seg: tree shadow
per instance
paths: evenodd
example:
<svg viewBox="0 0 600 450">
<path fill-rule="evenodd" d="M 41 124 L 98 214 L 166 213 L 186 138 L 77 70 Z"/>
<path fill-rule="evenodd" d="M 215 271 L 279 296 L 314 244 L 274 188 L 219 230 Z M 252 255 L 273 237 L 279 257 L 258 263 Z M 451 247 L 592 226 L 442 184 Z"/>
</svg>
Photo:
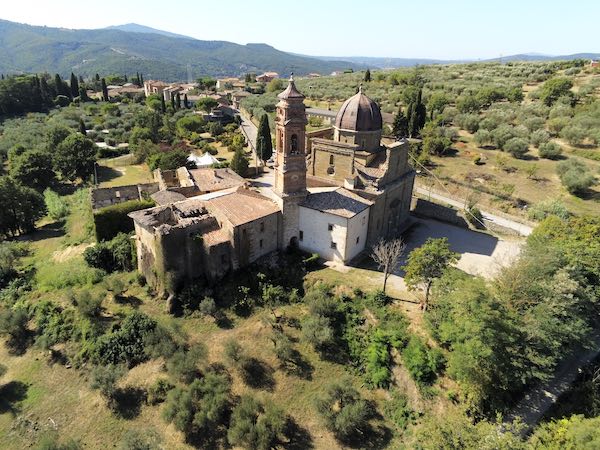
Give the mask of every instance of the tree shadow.
<svg viewBox="0 0 600 450">
<path fill-rule="evenodd" d="M 223 312 L 222 311 L 218 311 L 214 318 L 217 326 L 222 329 L 232 329 L 234 325 L 232 320 Z"/>
<path fill-rule="evenodd" d="M 107 182 L 115 179 L 121 177 L 123 173 L 111 167 L 98 165 L 97 169 L 98 179 L 99 182 Z"/>
<path fill-rule="evenodd" d="M 14 416 L 20 409 L 18 403 L 22 401 L 27 397 L 28 385 L 20 381 L 10 381 L 0 387 L 0 415 L 9 412 Z"/>
<path fill-rule="evenodd" d="M 268 391 L 272 391 L 275 385 L 275 381 L 273 376 L 274 370 L 266 363 L 251 356 L 241 363 L 241 375 L 246 385 L 256 389 L 263 389 Z"/>
<path fill-rule="evenodd" d="M 137 309 L 142 304 L 142 300 L 135 296 L 131 295 L 115 295 L 114 298 L 116 303 L 121 304 L 125 304 Z"/>
<path fill-rule="evenodd" d="M 65 236 L 65 220 L 61 220 L 56 222 L 50 223 L 38 228 L 34 231 L 30 233 L 24 234 L 17 237 L 16 240 L 22 241 L 35 242 L 53 238 L 61 237 Z"/>
<path fill-rule="evenodd" d="M 128 386 L 127 387 L 118 389 L 117 393 L 115 395 L 116 406 L 115 407 L 115 412 L 122 418 L 129 420 L 133 419 L 139 416 L 141 409 L 146 400 L 146 391 L 138 387 Z"/>
<path fill-rule="evenodd" d="M 288 440 L 288 443 L 282 443 L 282 447 L 289 450 L 298 450 L 313 449 L 314 445 L 312 437 L 307 429 L 300 426 L 292 417 L 288 417 L 285 424 L 284 433 Z"/>
<path fill-rule="evenodd" d="M 300 352 L 293 348 L 291 357 L 289 361 L 283 365 L 283 368 L 287 373 L 309 381 L 312 380 L 312 375 L 314 371 L 314 367 L 309 361 L 304 358 Z"/>
</svg>

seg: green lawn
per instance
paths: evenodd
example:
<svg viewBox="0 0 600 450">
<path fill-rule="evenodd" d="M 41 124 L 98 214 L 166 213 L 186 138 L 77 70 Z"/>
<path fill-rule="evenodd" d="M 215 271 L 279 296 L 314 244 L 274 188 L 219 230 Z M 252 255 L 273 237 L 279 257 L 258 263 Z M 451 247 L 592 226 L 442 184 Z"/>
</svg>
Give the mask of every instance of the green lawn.
<svg viewBox="0 0 600 450">
<path fill-rule="evenodd" d="M 97 170 L 100 187 L 109 187 L 129 185 L 141 183 L 149 183 L 153 181 L 151 172 L 146 164 L 134 164 L 133 159 L 133 155 L 125 155 L 120 157 L 100 160 L 98 162 Z"/>
</svg>

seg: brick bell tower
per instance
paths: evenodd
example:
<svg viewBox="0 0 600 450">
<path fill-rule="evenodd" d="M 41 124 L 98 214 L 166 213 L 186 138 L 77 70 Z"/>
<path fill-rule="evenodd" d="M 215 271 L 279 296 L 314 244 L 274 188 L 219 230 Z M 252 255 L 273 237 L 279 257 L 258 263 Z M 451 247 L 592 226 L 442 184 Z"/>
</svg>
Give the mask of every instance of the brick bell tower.
<svg viewBox="0 0 600 450">
<path fill-rule="evenodd" d="M 306 174 L 305 135 L 307 122 L 304 101 L 305 96 L 297 90 L 292 74 L 286 89 L 278 95 L 279 101 L 277 105 L 276 120 L 276 153 L 274 169 L 275 173 L 274 191 L 277 196 L 277 201 L 282 211 L 283 225 L 280 235 L 280 248 L 298 245 L 299 223 L 299 205 L 306 197 L 308 193 L 306 189 Z"/>
</svg>

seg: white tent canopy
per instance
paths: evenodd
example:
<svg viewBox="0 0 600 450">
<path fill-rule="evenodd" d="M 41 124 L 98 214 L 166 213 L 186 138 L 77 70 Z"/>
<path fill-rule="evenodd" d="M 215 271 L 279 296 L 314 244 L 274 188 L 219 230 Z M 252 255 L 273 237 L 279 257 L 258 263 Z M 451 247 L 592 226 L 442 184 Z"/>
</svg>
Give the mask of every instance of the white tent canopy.
<svg viewBox="0 0 600 450">
<path fill-rule="evenodd" d="M 198 156 L 192 153 L 188 158 L 188 161 L 196 163 L 197 168 L 203 168 L 210 167 L 214 164 L 219 163 L 217 159 L 209 153 L 205 152 L 202 156 Z"/>
</svg>

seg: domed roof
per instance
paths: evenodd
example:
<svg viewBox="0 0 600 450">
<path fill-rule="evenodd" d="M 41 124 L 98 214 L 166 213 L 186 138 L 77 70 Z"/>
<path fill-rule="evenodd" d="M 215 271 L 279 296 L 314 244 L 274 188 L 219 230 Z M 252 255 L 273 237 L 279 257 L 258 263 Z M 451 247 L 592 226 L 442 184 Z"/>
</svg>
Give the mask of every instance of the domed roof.
<svg viewBox="0 0 600 450">
<path fill-rule="evenodd" d="M 336 117 L 335 126 L 340 129 L 356 131 L 378 131 L 382 129 L 382 116 L 379 106 L 371 99 L 362 93 L 362 88 L 360 88 L 358 93 L 344 102 Z"/>
</svg>

